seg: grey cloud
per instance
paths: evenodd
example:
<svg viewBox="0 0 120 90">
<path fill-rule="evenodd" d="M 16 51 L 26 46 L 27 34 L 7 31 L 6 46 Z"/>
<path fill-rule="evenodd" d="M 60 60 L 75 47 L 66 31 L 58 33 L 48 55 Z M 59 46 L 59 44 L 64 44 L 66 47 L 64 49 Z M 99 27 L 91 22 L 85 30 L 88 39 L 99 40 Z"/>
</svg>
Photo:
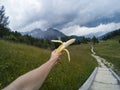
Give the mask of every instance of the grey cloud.
<svg viewBox="0 0 120 90">
<path fill-rule="evenodd" d="M 46 28 L 50 27 L 61 28 L 67 27 L 72 25 L 89 26 L 96 26 L 102 23 L 116 22 L 120 22 L 119 16 L 120 14 L 120 0 L 20 0 L 22 1 L 15 0 L 11 0 L 13 2 L 11 3 L 10 4 L 10 0 L 3 0 L 2 1 L 5 6 L 9 16 L 11 17 L 11 24 L 12 28 L 17 29 L 23 28 L 27 26 L 36 22 L 46 21 L 47 22 Z M 19 5 L 19 7 L 15 6 L 18 5 Z M 20 5 L 17 3 L 21 3 Z M 11 7 L 13 8 L 8 8 Z M 117 16 L 118 18 L 115 17 Z"/>
</svg>

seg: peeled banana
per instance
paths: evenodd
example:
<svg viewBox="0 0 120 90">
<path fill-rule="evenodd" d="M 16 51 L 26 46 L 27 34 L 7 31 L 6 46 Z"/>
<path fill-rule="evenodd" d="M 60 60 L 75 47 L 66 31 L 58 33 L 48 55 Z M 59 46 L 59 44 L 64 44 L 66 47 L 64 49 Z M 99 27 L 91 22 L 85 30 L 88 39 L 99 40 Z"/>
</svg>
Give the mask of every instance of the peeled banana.
<svg viewBox="0 0 120 90">
<path fill-rule="evenodd" d="M 68 50 L 66 49 L 65 48 L 69 46 L 71 44 L 75 42 L 75 39 L 71 39 L 65 42 L 60 41 L 62 40 L 50 40 L 53 42 L 57 43 L 61 43 L 61 44 L 56 50 L 57 53 L 59 53 L 64 50 L 64 52 L 65 50 L 68 56 L 68 60 L 70 61 L 70 55 Z"/>
</svg>

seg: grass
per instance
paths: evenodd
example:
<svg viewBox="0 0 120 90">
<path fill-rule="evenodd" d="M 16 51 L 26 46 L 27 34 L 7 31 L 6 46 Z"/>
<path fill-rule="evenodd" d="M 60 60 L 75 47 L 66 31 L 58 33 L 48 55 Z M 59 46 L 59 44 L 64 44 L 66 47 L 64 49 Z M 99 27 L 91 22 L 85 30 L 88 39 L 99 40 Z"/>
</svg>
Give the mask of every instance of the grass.
<svg viewBox="0 0 120 90">
<path fill-rule="evenodd" d="M 118 37 L 115 37 L 109 40 L 100 42 L 99 44 L 95 46 L 95 50 L 97 53 L 99 55 L 104 58 L 109 62 L 110 62 L 114 65 L 114 69 L 120 76 L 120 43 L 118 43 L 118 40 L 120 40 L 120 36 L 116 36 Z"/>
<path fill-rule="evenodd" d="M 78 89 L 85 81 L 89 76 L 97 64 L 95 60 L 91 56 L 90 47 L 91 46 L 87 44 L 85 45 L 78 45 L 72 46 L 68 48 L 71 54 L 71 61 L 69 64 L 67 57 L 67 55 L 65 54 L 61 57 L 61 61 L 54 67 L 45 81 L 41 89 L 42 90 L 78 90 Z M 29 46 L 21 44 L 11 43 L 6 41 L 0 40 L 0 89 L 1 89 L 6 86 L 18 77 L 23 74 L 39 66 L 49 59 L 50 53 L 51 51 L 46 50 L 31 46 Z"/>
</svg>

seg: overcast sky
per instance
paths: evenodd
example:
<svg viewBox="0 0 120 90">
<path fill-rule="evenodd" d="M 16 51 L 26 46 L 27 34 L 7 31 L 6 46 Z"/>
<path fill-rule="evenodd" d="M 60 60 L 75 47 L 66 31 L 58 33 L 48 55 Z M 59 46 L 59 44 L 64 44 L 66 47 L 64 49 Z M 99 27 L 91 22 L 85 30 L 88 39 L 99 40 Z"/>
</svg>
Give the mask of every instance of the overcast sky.
<svg viewBox="0 0 120 90">
<path fill-rule="evenodd" d="M 10 23 L 9 26 L 12 30 L 15 30 L 23 32 L 24 31 L 28 31 L 32 30 L 36 28 L 40 28 L 43 30 L 44 30 L 51 27 L 56 28 L 68 35 L 83 35 L 88 34 L 94 32 L 101 32 L 112 31 L 112 30 L 120 28 L 120 0 L 1 0 L 0 5 L 4 5 L 6 10 L 6 15 L 9 16 Z"/>
</svg>

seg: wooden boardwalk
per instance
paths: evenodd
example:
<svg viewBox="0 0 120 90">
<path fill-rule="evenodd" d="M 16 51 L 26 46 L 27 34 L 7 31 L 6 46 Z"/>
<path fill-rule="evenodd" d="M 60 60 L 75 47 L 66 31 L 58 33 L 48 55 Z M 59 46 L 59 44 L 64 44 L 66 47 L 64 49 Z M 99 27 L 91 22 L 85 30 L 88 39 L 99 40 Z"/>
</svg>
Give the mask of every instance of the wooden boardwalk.
<svg viewBox="0 0 120 90">
<path fill-rule="evenodd" d="M 113 71 L 111 70 L 113 69 L 107 68 L 107 66 L 103 63 L 103 59 L 104 61 L 106 60 L 96 55 L 95 54 L 94 49 L 93 51 L 93 46 L 91 50 L 93 54 L 92 55 L 97 61 L 99 65 L 97 68 L 97 70 L 96 68 L 92 74 L 85 83 L 79 90 L 120 90 L 120 77 Z"/>
<path fill-rule="evenodd" d="M 87 90 L 120 90 L 120 85 L 117 79 L 108 68 L 106 68 L 98 67 L 98 70 L 94 79 L 89 89 Z"/>
</svg>

